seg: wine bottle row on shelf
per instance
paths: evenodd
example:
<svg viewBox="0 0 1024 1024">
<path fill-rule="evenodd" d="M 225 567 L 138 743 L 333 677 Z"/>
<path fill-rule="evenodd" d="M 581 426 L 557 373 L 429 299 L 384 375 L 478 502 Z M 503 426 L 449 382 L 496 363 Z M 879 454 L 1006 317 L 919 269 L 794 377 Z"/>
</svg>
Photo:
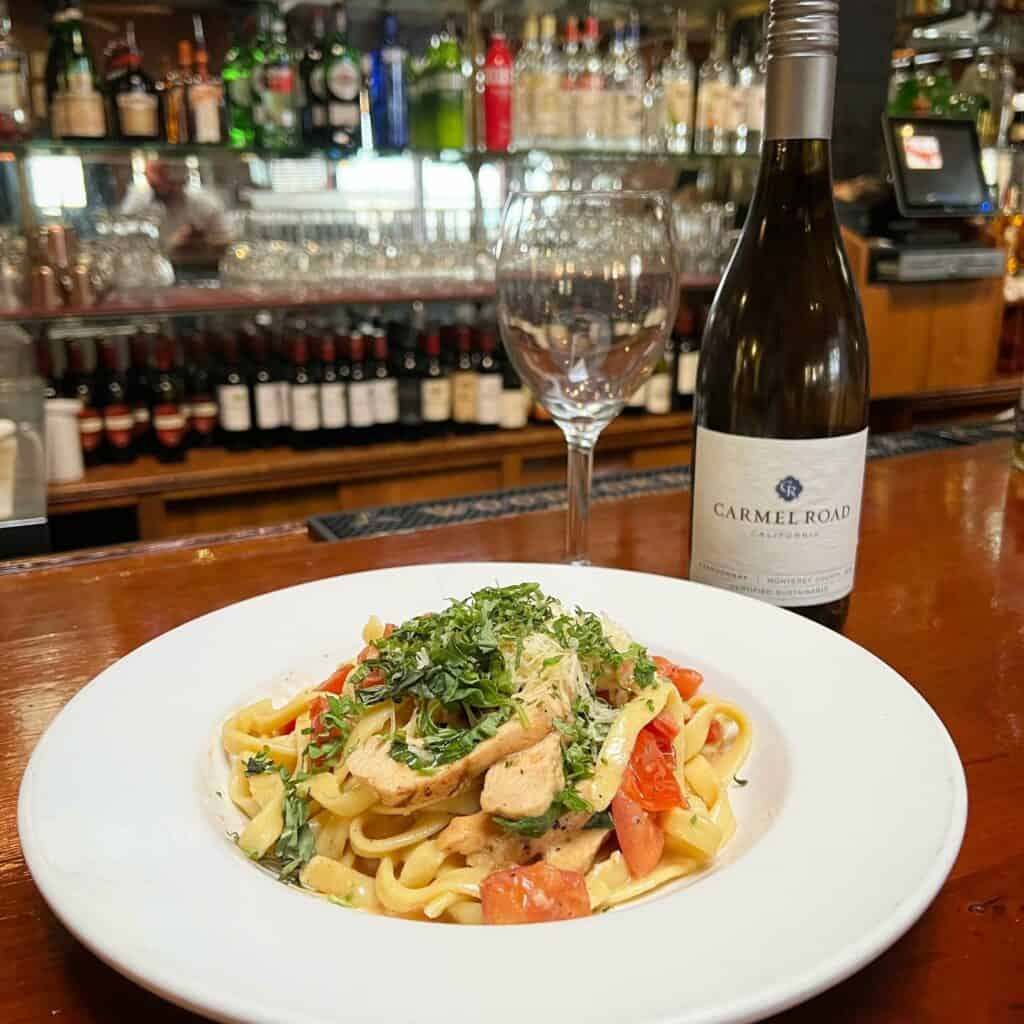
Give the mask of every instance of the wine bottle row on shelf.
<svg viewBox="0 0 1024 1024">
<path fill-rule="evenodd" d="M 188 448 L 221 445 L 233 452 L 285 444 L 299 450 L 401 440 L 410 442 L 446 434 L 523 428 L 530 419 L 549 420 L 524 387 L 497 340 L 490 307 L 458 306 L 450 323 L 429 322 L 417 303 L 409 320 L 384 323 L 378 315 L 335 322 L 301 316 L 289 317 L 278 331 L 269 312 L 235 324 L 204 324 L 176 339 L 163 323 L 139 322 L 125 347 L 113 335 L 68 341 L 64 373 L 55 375 L 54 347 L 46 338 L 38 343 L 39 365 L 49 396 L 79 399 L 80 438 L 86 465 L 129 462 L 148 452 L 169 463 L 183 459 Z M 692 403 L 698 343 L 692 314 L 685 310 L 679 317 L 679 333 L 649 381 L 635 394 L 630 410 L 662 414 Z"/>
<path fill-rule="evenodd" d="M 697 71 L 688 53 L 686 12 L 678 12 L 671 50 L 642 52 L 639 14 L 614 20 L 602 46 L 602 28 L 596 17 L 567 17 L 561 39 L 554 15 L 526 17 L 521 41 L 514 54 L 497 12 L 488 45 L 458 28 L 453 17 L 431 39 L 425 52 L 412 55 L 402 46 L 396 16 L 383 13 L 376 47 L 364 55 L 351 43 L 345 6 L 301 8 L 287 20 L 276 5 L 260 5 L 250 32 L 241 33 L 224 56 L 219 75 L 212 72 L 201 17 L 194 16 L 194 39 L 177 43 L 177 64 L 156 77 L 145 70 L 130 21 L 123 38 L 108 46 L 102 70 L 93 60 L 80 7 L 72 0 L 64 0 L 50 19 L 50 53 L 28 59 L 10 37 L 10 20 L 0 0 L 0 46 L 9 57 L 0 67 L 0 138 L 19 139 L 39 130 L 59 139 L 230 145 L 284 152 L 312 146 L 349 153 L 361 148 L 502 151 L 531 147 L 723 154 L 759 150 L 764 104 L 764 55 L 752 55 L 745 37 L 730 57 L 724 13 L 718 15 L 710 55 Z"/>
</svg>

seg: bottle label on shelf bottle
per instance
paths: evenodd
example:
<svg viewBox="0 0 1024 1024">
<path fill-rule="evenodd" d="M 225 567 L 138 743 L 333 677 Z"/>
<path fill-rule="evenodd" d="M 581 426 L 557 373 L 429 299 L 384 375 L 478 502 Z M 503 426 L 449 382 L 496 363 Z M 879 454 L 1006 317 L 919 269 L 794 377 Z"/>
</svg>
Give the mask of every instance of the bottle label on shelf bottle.
<svg viewBox="0 0 1024 1024">
<path fill-rule="evenodd" d="M 693 94 L 692 83 L 688 80 L 671 80 L 665 85 L 667 103 L 669 116 L 673 125 L 690 125 L 693 111 Z"/>
<path fill-rule="evenodd" d="M 374 419 L 377 424 L 393 424 L 399 422 L 399 407 L 398 384 L 397 380 L 390 378 L 373 381 L 373 411 Z"/>
<path fill-rule="evenodd" d="M 462 370 L 454 373 L 452 379 L 453 403 L 453 420 L 457 423 L 471 423 L 476 421 L 477 415 L 477 394 L 478 388 L 476 372 Z"/>
<path fill-rule="evenodd" d="M 533 127 L 534 137 L 541 140 L 561 140 L 566 132 L 564 95 L 561 89 L 561 76 L 554 72 L 542 72 L 535 75 L 533 98 Z"/>
<path fill-rule="evenodd" d="M 262 430 L 278 429 L 282 426 L 281 411 L 281 398 L 278 382 L 257 382 L 255 386 L 255 406 L 257 427 Z"/>
<path fill-rule="evenodd" d="M 421 381 L 421 395 L 422 415 L 424 422 L 432 423 L 448 421 L 451 417 L 451 390 L 450 381 L 446 378 L 435 378 Z"/>
<path fill-rule="evenodd" d="M 501 395 L 501 403 L 500 426 L 504 429 L 518 429 L 526 426 L 527 420 L 528 404 L 524 396 L 525 389 L 504 389 Z"/>
<path fill-rule="evenodd" d="M 62 111 L 63 133 L 86 138 L 103 138 L 106 134 L 106 121 L 102 96 L 93 90 L 91 76 L 89 76 L 89 92 L 77 92 L 70 90 L 63 98 Z"/>
<path fill-rule="evenodd" d="M 578 79 L 575 93 L 576 133 L 580 138 L 591 141 L 598 139 L 603 134 L 604 91 L 599 75 L 585 74 Z"/>
<path fill-rule="evenodd" d="M 23 80 L 18 62 L 13 62 L 13 67 L 6 67 L 0 66 L 0 111 L 11 113 L 25 108 L 23 84 Z M 11 62 L 4 62 L 11 65 Z"/>
<path fill-rule="evenodd" d="M 203 399 L 192 402 L 189 408 L 189 420 L 191 428 L 197 433 L 204 436 L 211 434 L 215 429 L 218 419 L 218 406 L 216 402 L 209 399 Z"/>
<path fill-rule="evenodd" d="M 630 396 L 626 404 L 626 408 L 645 408 L 646 404 L 646 399 L 647 383 L 645 382 Z"/>
<path fill-rule="evenodd" d="M 373 391 L 373 383 L 369 381 L 363 381 L 350 384 L 348 389 L 349 393 L 349 420 L 352 428 L 366 428 L 374 426 Z"/>
<path fill-rule="evenodd" d="M 227 432 L 235 433 L 251 430 L 251 416 L 249 398 L 249 389 L 244 385 L 219 385 L 217 392 L 219 407 L 220 425 Z"/>
<path fill-rule="evenodd" d="M 128 448 L 132 442 L 134 434 L 134 418 L 129 408 L 125 405 L 107 405 L 104 410 L 103 421 L 103 427 L 107 442 L 114 448 Z"/>
<path fill-rule="evenodd" d="M 334 381 L 320 384 L 320 411 L 322 426 L 326 429 L 344 429 L 348 424 L 346 389 L 344 382 Z"/>
<path fill-rule="evenodd" d="M 671 378 L 668 372 L 654 374 L 648 382 L 646 397 L 646 412 L 656 415 L 663 415 L 671 412 L 672 386 Z"/>
<path fill-rule="evenodd" d="M 155 137 L 158 133 L 158 100 L 156 95 L 139 91 L 127 91 L 117 95 L 116 100 L 121 130 L 125 136 Z"/>
<path fill-rule="evenodd" d="M 202 82 L 191 86 L 189 94 L 193 115 L 195 136 L 194 141 L 201 144 L 216 144 L 221 142 L 220 108 L 221 88 L 213 83 Z"/>
<path fill-rule="evenodd" d="M 293 385 L 290 390 L 291 404 L 291 427 L 296 431 L 314 431 L 320 429 L 320 410 L 318 388 L 315 384 Z"/>
<path fill-rule="evenodd" d="M 502 401 L 502 378 L 495 374 L 481 374 L 477 385 L 477 401 L 475 419 L 478 424 L 491 426 L 500 424 Z"/>
<path fill-rule="evenodd" d="M 103 422 L 99 412 L 93 408 L 83 408 L 79 414 L 79 430 L 82 448 L 84 452 L 92 452 L 98 449 L 102 440 Z"/>
<path fill-rule="evenodd" d="M 231 102 L 234 106 L 245 108 L 252 106 L 252 91 L 250 79 L 244 76 L 230 80 L 228 84 L 228 95 Z"/>
<path fill-rule="evenodd" d="M 173 404 L 162 404 L 154 407 L 153 416 L 153 422 L 156 436 L 159 444 L 165 448 L 177 448 L 183 443 L 187 425 L 186 419 L 182 412 L 181 407 Z"/>
<path fill-rule="evenodd" d="M 699 355 L 699 351 L 681 351 L 678 356 L 676 390 L 678 394 L 689 396 L 694 394 L 695 390 Z"/>
<path fill-rule="evenodd" d="M 785 440 L 730 435 L 698 426 L 695 453 L 696 474 L 692 501 L 693 535 L 690 578 L 790 608 L 817 605 L 842 598 L 852 591 L 858 534 L 867 439 L 867 429 L 854 434 L 823 439 Z"/>
<path fill-rule="evenodd" d="M 642 137 L 643 129 L 643 98 L 642 93 L 634 89 L 625 90 L 611 93 L 614 98 L 614 122 L 610 135 L 625 140 L 638 140 Z"/>
<path fill-rule="evenodd" d="M 711 132 L 717 129 L 725 130 L 731 115 L 731 88 L 728 83 L 710 80 L 703 83 L 698 94 L 697 111 L 697 123 L 704 131 Z"/>
</svg>

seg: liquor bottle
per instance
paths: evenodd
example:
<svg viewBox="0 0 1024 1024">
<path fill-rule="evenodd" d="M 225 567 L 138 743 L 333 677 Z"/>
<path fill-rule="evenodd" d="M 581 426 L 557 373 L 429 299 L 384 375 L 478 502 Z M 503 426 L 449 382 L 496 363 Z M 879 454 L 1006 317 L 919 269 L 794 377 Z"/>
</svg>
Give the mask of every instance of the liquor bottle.
<svg viewBox="0 0 1024 1024">
<path fill-rule="evenodd" d="M 477 427 L 478 373 L 477 363 L 473 351 L 473 332 L 470 306 L 469 317 L 461 308 L 457 313 L 457 321 L 455 327 L 455 340 L 456 356 L 451 376 L 452 386 L 452 417 L 454 428 L 457 433 L 473 433 Z"/>
<path fill-rule="evenodd" d="M 755 67 L 750 55 L 748 41 L 744 38 L 740 38 L 733 62 L 733 83 L 730 96 L 730 115 L 727 128 L 731 142 L 732 151 L 738 154 L 746 154 L 749 150 L 750 113 L 749 109 L 750 91 L 755 75 Z"/>
<path fill-rule="evenodd" d="M 449 17 L 437 51 L 437 68 L 433 76 L 435 112 L 436 121 L 435 128 L 437 147 L 441 150 L 462 150 L 466 143 L 466 125 L 465 92 L 467 85 L 463 67 L 463 60 L 453 18 Z"/>
<path fill-rule="evenodd" d="M 585 21 L 581 70 L 576 80 L 575 99 L 575 121 L 576 143 L 583 148 L 598 148 L 603 144 L 604 121 L 604 83 L 603 63 L 598 49 L 599 41 L 599 27 L 596 17 L 588 16 Z"/>
<path fill-rule="evenodd" d="M 616 104 L 619 130 L 623 147 L 634 152 L 642 148 L 644 137 L 644 106 L 647 78 L 640 50 L 640 24 L 639 15 L 635 8 L 630 11 L 629 23 L 625 43 L 625 75 L 623 80 L 617 83 Z"/>
<path fill-rule="evenodd" d="M 255 128 L 252 85 L 253 63 L 253 50 L 243 39 L 237 39 L 226 54 L 222 71 L 222 78 L 227 98 L 227 139 L 233 148 L 246 148 L 255 145 Z"/>
<path fill-rule="evenodd" d="M 662 66 L 661 75 L 666 97 L 667 115 L 666 135 L 668 151 L 675 153 L 689 153 L 692 144 L 693 126 L 695 69 L 688 53 L 687 20 L 686 10 L 677 10 L 675 32 L 672 49 Z"/>
<path fill-rule="evenodd" d="M 248 369 L 244 362 L 238 337 L 232 333 L 226 333 L 222 340 L 221 363 L 216 390 L 221 442 L 228 451 L 244 451 L 252 447 L 253 403 Z"/>
<path fill-rule="evenodd" d="M 192 62 L 192 46 L 188 40 L 179 40 L 177 47 L 177 67 L 170 70 L 163 83 L 163 96 L 164 136 L 169 144 L 185 144 L 190 141 L 188 119 L 187 91 L 193 80 Z"/>
<path fill-rule="evenodd" d="M 344 440 L 348 423 L 348 386 L 347 373 L 343 376 L 340 371 L 335 335 L 329 331 L 324 334 L 320 342 L 319 412 L 324 446 L 335 447 L 341 444 Z"/>
<path fill-rule="evenodd" d="M 151 374 L 151 340 L 156 332 L 155 325 L 144 324 L 130 341 L 130 361 L 127 375 L 128 397 L 133 419 L 133 439 L 137 453 L 147 452 L 152 449 L 150 394 L 149 386 Z"/>
<path fill-rule="evenodd" d="M 319 446 L 321 427 L 320 404 L 320 376 L 317 366 L 311 361 L 309 337 L 302 333 L 292 335 L 290 346 L 289 391 L 291 404 L 290 423 L 290 446 L 296 450 L 309 450 Z"/>
<path fill-rule="evenodd" d="M 103 139 L 106 135 L 107 129 L 103 97 L 98 86 L 95 68 L 85 37 L 81 12 L 77 7 L 70 7 L 65 12 L 60 27 L 60 45 L 55 68 L 55 79 L 51 101 L 51 124 L 54 136 L 71 140 Z"/>
<path fill-rule="evenodd" d="M 500 425 L 501 429 L 520 429 L 526 426 L 528 409 L 531 399 L 510 359 L 506 358 L 502 362 L 502 384 Z"/>
<path fill-rule="evenodd" d="M 256 142 L 260 148 L 273 152 L 287 151 L 299 145 L 299 134 L 297 112 L 297 77 L 294 56 L 288 42 L 284 18 L 277 14 L 272 23 L 271 38 L 263 58 L 261 69 L 261 89 L 256 98 L 260 114 L 256 127 Z"/>
<path fill-rule="evenodd" d="M 727 53 L 727 38 L 725 14 L 719 10 L 716 21 L 711 52 L 699 69 L 694 146 L 694 151 L 703 154 L 720 154 L 729 151 L 730 143 L 727 127 L 729 122 L 732 84 L 732 72 Z"/>
<path fill-rule="evenodd" d="M 700 335 L 695 328 L 695 318 L 692 310 L 684 305 L 680 305 L 673 334 L 673 340 L 676 353 L 675 408 L 687 411 L 692 409 L 696 385 L 700 348 Z"/>
<path fill-rule="evenodd" d="M 522 44 L 513 64 L 512 142 L 516 149 L 529 148 L 533 140 L 534 90 L 540 55 L 538 39 L 538 23 L 535 14 L 529 14 L 524 25 Z"/>
<path fill-rule="evenodd" d="M 767 23 L 765 19 L 758 45 L 751 68 L 751 73 L 746 86 L 747 94 L 747 120 L 746 153 L 755 154 L 760 152 L 762 144 L 765 107 L 766 54 Z M 949 79 L 949 94 L 952 98 L 952 80 Z M 948 112 L 952 113 L 952 107 L 948 107 Z"/>
<path fill-rule="evenodd" d="M 654 65 L 645 83 L 643 94 L 643 149 L 650 153 L 661 153 L 667 148 L 667 132 L 668 118 L 666 92 L 660 69 Z"/>
<path fill-rule="evenodd" d="M 369 85 L 371 118 L 375 148 L 389 151 L 401 151 L 409 145 L 409 117 L 406 84 L 406 51 L 398 44 L 398 24 L 394 14 L 386 11 L 382 16 L 382 45 L 371 53 L 371 68 Z"/>
<path fill-rule="evenodd" d="M 102 461 L 103 422 L 98 406 L 97 392 L 94 375 L 87 370 L 84 350 L 80 341 L 72 340 L 68 346 L 68 368 L 63 381 L 65 397 L 77 399 L 82 404 L 78 414 L 79 432 L 85 466 L 95 466 Z"/>
<path fill-rule="evenodd" d="M 323 8 L 314 8 L 311 33 L 299 64 L 299 73 L 305 102 L 300 111 L 300 129 L 303 142 L 311 146 L 323 146 L 329 143 L 327 128 L 327 101 L 325 87 L 323 59 L 326 46 L 326 22 Z"/>
<path fill-rule="evenodd" d="M 479 350 L 476 367 L 477 375 L 476 413 L 475 418 L 478 428 L 482 430 L 496 430 L 501 422 L 503 391 L 503 372 L 497 356 L 497 343 L 493 327 L 489 326 L 479 332 L 477 342 Z"/>
<path fill-rule="evenodd" d="M 486 150 L 493 152 L 506 152 L 512 143 L 513 60 L 502 26 L 501 12 L 496 10 L 494 25 L 484 64 L 484 125 Z"/>
<path fill-rule="evenodd" d="M 162 334 L 157 341 L 155 355 L 155 369 L 151 385 L 153 426 L 156 458 L 165 463 L 182 461 L 185 457 L 187 432 L 187 424 L 183 408 L 185 399 L 182 377 L 174 365 L 175 355 L 174 341 Z"/>
<path fill-rule="evenodd" d="M 407 442 L 416 440 L 421 436 L 423 424 L 421 386 L 421 361 L 418 354 L 418 338 L 424 323 L 424 314 L 422 304 L 417 302 L 413 304 L 412 320 L 399 337 L 399 361 L 397 367 L 400 423 L 400 438 Z"/>
<path fill-rule="evenodd" d="M 361 60 L 359 53 L 349 42 L 346 10 L 342 4 L 335 4 L 331 13 L 331 32 L 325 48 L 324 67 L 325 86 L 327 98 L 329 144 L 346 152 L 356 151 L 361 145 L 361 114 L 360 110 Z"/>
<path fill-rule="evenodd" d="M 200 332 L 191 338 L 187 347 L 188 359 L 186 371 L 186 399 L 189 411 L 189 445 L 193 447 L 210 447 L 215 443 L 219 418 L 216 373 L 206 336 Z"/>
<path fill-rule="evenodd" d="M 271 447 L 282 442 L 283 419 L 281 405 L 281 376 L 271 352 L 269 339 L 264 332 L 254 325 L 247 329 L 247 348 L 248 360 L 251 368 L 250 377 L 254 426 L 254 443 L 261 447 Z"/>
<path fill-rule="evenodd" d="M 565 75 L 565 59 L 556 41 L 557 25 L 554 15 L 546 14 L 541 21 L 540 49 L 533 84 L 533 142 L 544 147 L 563 143 L 566 132 L 566 126 L 563 86 Z"/>
<path fill-rule="evenodd" d="M 374 331 L 372 338 L 372 359 L 368 368 L 368 376 L 373 384 L 372 397 L 375 440 L 384 442 L 397 440 L 400 430 L 400 413 L 398 381 L 391 371 L 387 333 L 379 329 Z"/>
<path fill-rule="evenodd" d="M 562 146 L 572 148 L 576 143 L 577 134 L 576 117 L 576 93 L 579 77 L 583 70 L 583 56 L 580 44 L 579 21 L 576 16 L 569 16 L 566 20 L 563 51 L 564 71 L 561 102 L 563 113 L 563 137 L 560 141 Z"/>
<path fill-rule="evenodd" d="M 673 345 L 669 339 L 647 383 L 645 399 L 645 411 L 652 415 L 663 415 L 671 412 L 673 403 L 673 394 L 675 387 L 675 382 L 673 376 Z"/>
<path fill-rule="evenodd" d="M 422 436 L 426 437 L 439 436 L 446 431 L 451 420 L 452 404 L 451 380 L 446 373 L 441 361 L 441 349 L 440 334 L 436 325 L 430 325 L 423 336 L 423 358 L 420 385 L 421 408 L 423 421 Z"/>
<path fill-rule="evenodd" d="M 193 74 L 187 88 L 188 125 L 190 141 L 197 144 L 221 144 L 226 137 L 226 118 L 223 83 L 209 71 L 209 58 L 201 15 L 195 14 L 193 19 L 195 42 L 194 61 L 195 65 Z"/>
<path fill-rule="evenodd" d="M 112 125 L 115 136 L 126 141 L 141 139 L 156 140 L 161 137 L 159 102 L 156 86 L 153 80 L 141 67 L 141 55 L 137 47 L 133 22 L 129 21 L 126 27 L 127 50 L 124 71 L 107 85 L 111 96 Z"/>
<path fill-rule="evenodd" d="M 18 44 L 12 34 L 12 23 L 8 8 L 7 0 L 0 0 L 0 141 L 10 142 L 23 140 L 31 134 L 31 117 L 29 95 L 29 68 L 27 54 Z"/>
<path fill-rule="evenodd" d="M 373 440 L 374 416 L 374 380 L 369 376 L 366 360 L 365 336 L 354 330 L 348 337 L 348 359 L 350 367 L 348 390 L 348 414 L 350 437 L 355 444 L 366 444 Z"/>
<path fill-rule="evenodd" d="M 832 0 L 770 0 L 765 138 L 757 186 L 739 243 L 715 297 L 704 334 L 696 391 L 690 574 L 696 580 L 733 589 L 797 611 L 827 626 L 843 627 L 853 583 L 867 436 L 868 392 L 868 346 L 862 314 L 839 231 L 832 195 L 830 142 L 838 32 L 837 4 Z M 784 276 L 768 272 L 770 267 L 787 267 Z"/>
<path fill-rule="evenodd" d="M 627 131 L 620 118 L 620 93 L 625 90 L 628 71 L 626 49 L 625 22 L 621 17 L 613 20 L 612 36 L 604 63 L 604 85 L 601 136 L 608 147 L 615 149 L 623 148 L 627 135 Z"/>
<path fill-rule="evenodd" d="M 102 413 L 103 425 L 103 457 L 105 461 L 120 464 L 132 462 L 136 456 L 134 444 L 134 423 L 129 399 L 127 379 L 122 369 L 117 344 L 113 339 L 105 338 L 99 342 L 99 368 L 96 380 L 96 402 Z"/>
<path fill-rule="evenodd" d="M 426 69 L 426 60 L 424 55 L 410 55 L 406 69 L 406 78 L 409 120 L 409 139 L 411 148 L 422 151 L 433 148 L 430 143 L 429 136 L 432 129 L 425 104 L 424 93 L 424 77 Z"/>
</svg>

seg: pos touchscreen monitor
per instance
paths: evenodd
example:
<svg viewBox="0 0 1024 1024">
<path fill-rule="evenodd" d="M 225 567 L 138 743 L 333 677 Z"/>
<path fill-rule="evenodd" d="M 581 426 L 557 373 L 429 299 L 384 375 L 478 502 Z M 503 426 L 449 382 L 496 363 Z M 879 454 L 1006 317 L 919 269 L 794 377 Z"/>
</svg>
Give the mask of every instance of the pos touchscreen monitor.
<svg viewBox="0 0 1024 1024">
<path fill-rule="evenodd" d="M 897 202 L 901 214 L 908 218 L 937 217 L 968 217 L 994 213 L 994 205 L 982 170 L 980 148 L 973 121 L 923 117 L 884 117 L 883 119 L 885 139 Z"/>
</svg>

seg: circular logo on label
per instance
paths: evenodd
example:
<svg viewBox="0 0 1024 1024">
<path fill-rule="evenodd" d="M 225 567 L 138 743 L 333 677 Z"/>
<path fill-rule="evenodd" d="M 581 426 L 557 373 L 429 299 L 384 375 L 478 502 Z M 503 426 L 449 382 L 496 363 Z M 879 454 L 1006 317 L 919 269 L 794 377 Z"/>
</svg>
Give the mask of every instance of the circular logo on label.
<svg viewBox="0 0 1024 1024">
<path fill-rule="evenodd" d="M 803 487 L 800 481 L 792 475 L 783 478 L 778 482 L 775 488 L 777 494 L 785 501 L 790 502 L 797 499 L 803 491 Z"/>
<path fill-rule="evenodd" d="M 347 62 L 340 62 L 330 68 L 328 79 L 328 84 L 333 95 L 342 100 L 352 100 L 358 96 L 359 88 L 359 74 L 355 67 Z"/>
</svg>

